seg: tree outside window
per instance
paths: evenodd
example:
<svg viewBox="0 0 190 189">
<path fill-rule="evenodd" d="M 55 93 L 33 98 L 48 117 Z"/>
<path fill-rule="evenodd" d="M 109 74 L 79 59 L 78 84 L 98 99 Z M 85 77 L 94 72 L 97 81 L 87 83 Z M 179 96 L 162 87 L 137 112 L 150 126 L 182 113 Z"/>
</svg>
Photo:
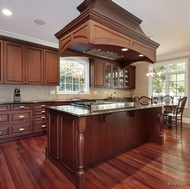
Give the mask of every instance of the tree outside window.
<svg viewBox="0 0 190 189">
<path fill-rule="evenodd" d="M 74 58 L 63 58 L 65 59 L 60 59 L 60 80 L 59 93 L 65 93 L 63 92 L 72 93 L 82 91 L 88 92 L 88 62 L 86 62 L 80 59 Z"/>
<path fill-rule="evenodd" d="M 174 98 L 176 101 L 179 97 L 183 96 L 187 96 L 187 91 L 188 93 L 187 86 L 188 86 L 187 83 L 188 82 L 186 78 L 187 76 L 187 61 L 186 59 L 184 60 L 180 60 L 176 62 L 172 62 L 161 64 L 157 63 L 156 65 L 152 65 L 151 67 L 154 73 L 160 73 L 159 75 L 155 75 L 155 76 L 151 78 L 152 87 L 151 92 L 152 90 L 151 94 L 152 96 L 160 98 L 161 96 L 168 95 L 168 94 L 175 97 Z"/>
</svg>

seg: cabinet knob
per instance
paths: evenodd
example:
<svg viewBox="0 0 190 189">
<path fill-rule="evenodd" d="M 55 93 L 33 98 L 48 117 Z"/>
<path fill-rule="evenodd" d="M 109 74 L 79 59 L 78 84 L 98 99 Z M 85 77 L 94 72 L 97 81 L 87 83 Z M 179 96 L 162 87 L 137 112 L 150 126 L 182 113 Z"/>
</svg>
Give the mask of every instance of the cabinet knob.
<svg viewBox="0 0 190 189">
<path fill-rule="evenodd" d="M 22 115 L 20 116 L 18 117 L 20 118 L 24 118 L 24 116 Z"/>
<path fill-rule="evenodd" d="M 45 128 L 46 128 L 46 125 L 43 125 L 40 127 Z"/>
<path fill-rule="evenodd" d="M 20 106 L 20 109 L 22 109 L 26 106 Z"/>
<path fill-rule="evenodd" d="M 41 107 L 45 107 L 47 105 L 41 105 Z"/>
<path fill-rule="evenodd" d="M 0 132 L 1 135 L 3 133 L 1 132 Z"/>
<path fill-rule="evenodd" d="M 41 113 L 46 113 L 46 111 L 41 111 Z"/>
<path fill-rule="evenodd" d="M 19 131 L 24 131 L 24 128 L 20 128 Z"/>
<path fill-rule="evenodd" d="M 1 122 L 1 117 L 0 120 Z"/>
<path fill-rule="evenodd" d="M 44 119 L 47 118 L 43 116 L 40 118 Z"/>
</svg>

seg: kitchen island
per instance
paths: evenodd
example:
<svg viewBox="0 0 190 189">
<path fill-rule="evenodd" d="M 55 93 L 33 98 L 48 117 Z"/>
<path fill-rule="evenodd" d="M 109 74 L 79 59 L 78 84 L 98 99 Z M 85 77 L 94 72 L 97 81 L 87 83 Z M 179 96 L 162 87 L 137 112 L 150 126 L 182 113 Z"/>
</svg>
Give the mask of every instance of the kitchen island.
<svg viewBox="0 0 190 189">
<path fill-rule="evenodd" d="M 131 103 L 121 103 L 117 104 L 109 104 L 104 106 L 97 106 L 100 108 L 93 109 L 89 109 L 89 107 L 78 106 L 72 105 L 47 107 L 48 123 L 48 135 L 47 158 L 77 187 L 81 189 L 85 187 L 85 171 L 90 168 L 121 153 L 125 152 L 146 142 L 150 141 L 158 144 L 162 144 L 161 128 L 158 121 L 158 115 L 162 113 L 162 106 L 158 105 L 140 106 L 142 105 Z"/>
</svg>

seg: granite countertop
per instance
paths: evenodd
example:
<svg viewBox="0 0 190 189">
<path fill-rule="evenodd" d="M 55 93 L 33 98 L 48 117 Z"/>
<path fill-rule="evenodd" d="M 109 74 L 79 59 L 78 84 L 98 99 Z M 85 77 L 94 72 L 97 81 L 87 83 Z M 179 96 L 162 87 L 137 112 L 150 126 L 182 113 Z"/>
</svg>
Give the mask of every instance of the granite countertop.
<svg viewBox="0 0 190 189">
<path fill-rule="evenodd" d="M 36 103 L 51 102 L 72 102 L 81 101 L 85 101 L 100 100 L 98 99 L 58 99 L 56 100 L 39 100 L 23 101 L 18 102 L 10 101 L 0 101 L 0 105 L 5 104 L 15 104 L 30 103 Z M 105 99 L 101 99 L 107 101 L 107 100 L 110 101 L 118 101 L 126 98 L 118 98 L 110 99 L 112 98 L 107 98 Z M 125 97 L 128 98 L 132 98 L 130 97 Z"/>
<path fill-rule="evenodd" d="M 114 109 L 109 109 L 98 111 L 91 111 L 90 109 L 82 107 L 75 106 L 69 105 L 59 106 L 55 106 L 47 107 L 47 109 L 50 109 L 61 112 L 75 116 L 79 117 L 86 116 L 96 115 L 101 114 L 105 114 L 118 112 L 129 111 L 139 110 L 143 109 L 147 109 L 154 108 L 163 107 L 163 105 L 162 104 L 158 104 L 148 105 L 144 106 L 136 103 L 134 103 L 134 106 L 122 107 L 120 108 L 118 107 Z"/>
</svg>

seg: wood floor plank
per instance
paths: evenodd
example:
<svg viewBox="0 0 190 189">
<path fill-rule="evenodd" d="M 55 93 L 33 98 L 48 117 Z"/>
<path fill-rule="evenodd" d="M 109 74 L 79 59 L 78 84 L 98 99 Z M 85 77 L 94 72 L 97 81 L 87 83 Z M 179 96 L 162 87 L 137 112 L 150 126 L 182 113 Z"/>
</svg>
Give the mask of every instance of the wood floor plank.
<svg viewBox="0 0 190 189">
<path fill-rule="evenodd" d="M 190 188 L 190 124 L 184 124 L 185 126 L 182 132 L 180 130 L 176 131 L 175 128 L 169 129 L 166 128 L 164 145 L 160 146 L 153 143 L 146 143 L 125 153 L 121 154 L 90 169 L 86 173 L 86 180 L 85 189 L 159 189 L 157 188 L 166 189 L 170 188 L 181 189 L 186 189 Z M 74 185 L 48 160 L 45 157 L 47 142 L 47 136 L 43 135 L 43 136 L 31 138 L 0 144 L 0 189 L 75 189 Z"/>
</svg>

